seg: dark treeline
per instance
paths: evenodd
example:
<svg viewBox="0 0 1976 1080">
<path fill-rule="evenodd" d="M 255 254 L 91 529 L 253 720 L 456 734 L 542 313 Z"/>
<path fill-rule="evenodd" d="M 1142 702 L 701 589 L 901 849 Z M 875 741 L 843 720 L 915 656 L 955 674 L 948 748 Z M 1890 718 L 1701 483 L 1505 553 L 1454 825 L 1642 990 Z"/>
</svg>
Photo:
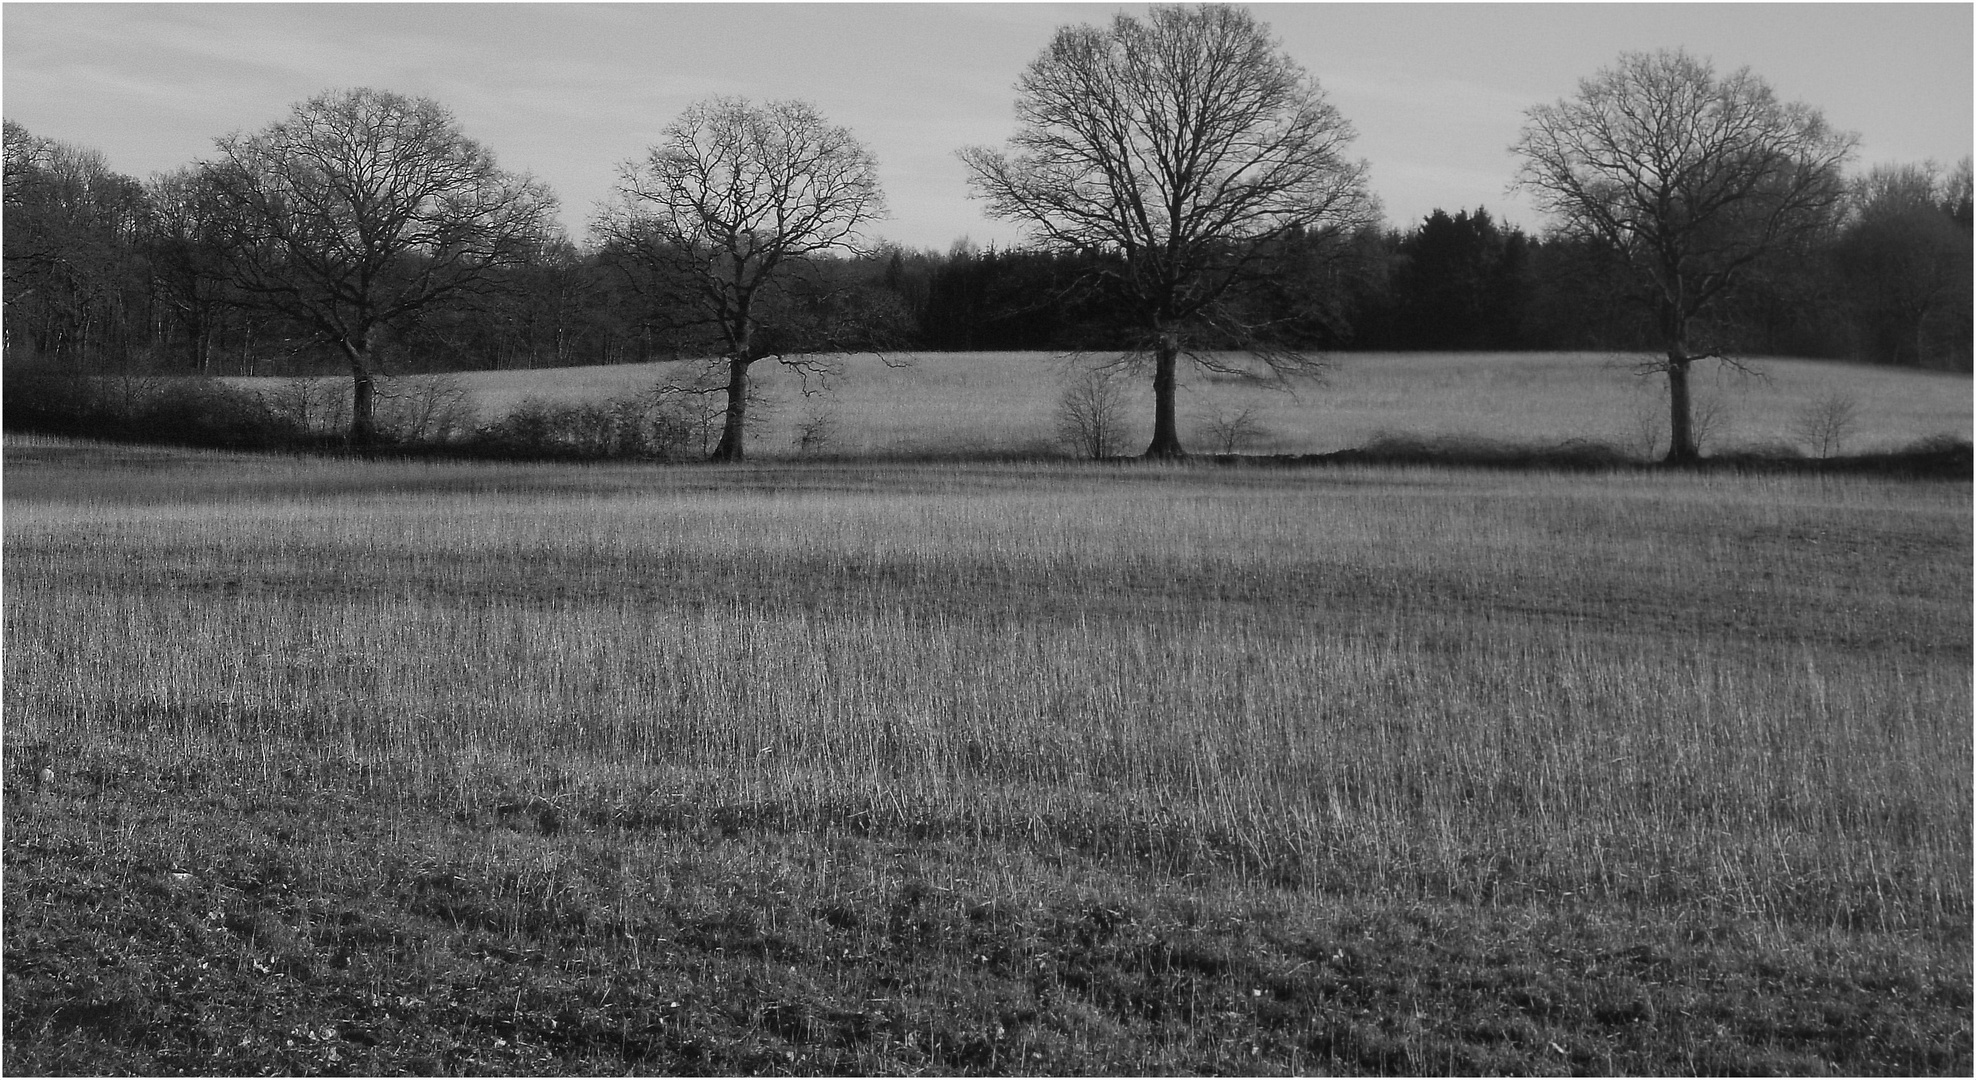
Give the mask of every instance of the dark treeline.
<svg viewBox="0 0 1976 1080">
<path fill-rule="evenodd" d="M 191 168 L 142 182 L 113 172 L 99 152 L 39 139 L 10 121 L 5 128 L 5 340 L 7 361 L 80 370 L 142 369 L 213 374 L 283 374 L 335 370 L 334 358 L 309 330 L 239 295 L 220 267 L 228 226 Z M 1583 242 L 1526 235 L 1480 208 L 1347 236 L 1292 237 L 1278 285 L 1243 299 L 1247 315 L 1284 343 L 1311 349 L 1432 350 L 1655 349 L 1654 328 L 1610 256 Z M 1971 367 L 1971 175 L 1968 160 L 1947 171 L 1932 165 L 1878 167 L 1853 180 L 1847 206 L 1812 249 L 1778 253 L 1714 316 L 1708 331 L 1716 349 L 1955 369 Z M 542 244 L 525 266 L 500 272 L 493 285 L 421 313 L 381 342 L 384 363 L 400 372 L 617 364 L 704 355 L 712 344 L 675 310 L 677 290 L 652 279 L 649 263 L 607 241 L 582 247 L 559 239 Z M 817 260 L 808 292 L 820 304 L 859 294 L 861 310 L 886 312 L 883 327 L 832 342 L 846 347 L 963 351 L 1127 348 L 1135 343 L 1107 317 L 1084 257 L 976 247 L 962 240 L 945 253 L 887 248 L 864 256 Z"/>
<path fill-rule="evenodd" d="M 1318 295 L 1299 299 L 1325 308 L 1296 343 L 1309 347 L 1376 351 L 1655 350 L 1660 344 L 1649 313 L 1630 298 L 1628 274 L 1607 251 L 1581 240 L 1533 238 L 1480 210 L 1434 213 L 1408 230 L 1386 229 L 1351 237 L 1331 273 L 1306 282 Z M 1967 370 L 1971 362 L 1971 205 L 1967 165 L 1946 176 L 1922 166 L 1875 171 L 1859 183 L 1854 206 L 1814 252 L 1779 252 L 1712 321 L 1711 338 L 1723 351 L 1847 359 L 1878 363 Z M 1090 346 L 1098 314 L 1075 305 L 1077 268 L 1070 260 L 1029 252 L 980 251 L 958 244 L 950 253 L 892 253 L 885 281 L 900 292 L 914 314 L 921 348 L 951 350 L 1045 349 Z"/>
</svg>

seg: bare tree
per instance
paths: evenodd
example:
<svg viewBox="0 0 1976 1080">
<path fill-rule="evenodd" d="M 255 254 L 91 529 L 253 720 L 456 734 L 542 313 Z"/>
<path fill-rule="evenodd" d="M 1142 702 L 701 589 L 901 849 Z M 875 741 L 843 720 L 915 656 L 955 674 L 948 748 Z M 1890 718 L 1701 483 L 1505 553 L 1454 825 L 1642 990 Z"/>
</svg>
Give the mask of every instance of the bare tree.
<svg viewBox="0 0 1976 1080">
<path fill-rule="evenodd" d="M 145 249 L 156 294 L 184 332 L 193 369 L 203 374 L 209 370 L 216 342 L 232 297 L 225 265 L 226 210 L 205 173 L 193 166 L 153 177 L 146 187 L 149 214 Z"/>
<path fill-rule="evenodd" d="M 1313 369 L 1316 361 L 1298 351 L 1268 347 L 1260 326 L 1233 301 L 1243 287 L 1285 272 L 1284 257 L 1322 231 L 1347 231 L 1376 217 L 1376 205 L 1365 190 L 1365 166 L 1343 156 L 1355 132 L 1266 29 L 1240 7 L 1211 5 L 1197 8 L 1156 7 L 1143 22 L 1121 13 L 1108 27 L 1064 27 L 1018 81 L 1013 155 L 981 146 L 961 151 L 973 189 L 995 216 L 1029 225 L 1041 246 L 1098 256 L 1093 265 L 1152 356 L 1155 420 L 1147 457 L 1181 456 L 1175 410 L 1177 361 L 1184 350 L 1210 369 L 1230 370 L 1194 347 L 1211 342 L 1250 347 L 1278 374 Z"/>
<path fill-rule="evenodd" d="M 338 392 L 332 381 L 307 376 L 284 379 L 262 392 L 263 402 L 279 417 L 311 437 L 331 434 L 339 427 L 347 429 L 349 421 L 350 399 Z"/>
<path fill-rule="evenodd" d="M 522 264 L 550 237 L 555 201 L 544 185 L 499 169 L 489 151 L 463 135 L 449 112 L 433 101 L 369 89 L 329 92 L 294 107 L 290 117 L 251 135 L 235 134 L 218 140 L 222 158 L 207 167 L 237 230 L 227 245 L 229 274 L 251 298 L 305 324 L 348 359 L 354 386 L 350 441 L 362 449 L 373 444 L 376 351 L 382 332 L 424 309 L 493 286 L 499 268 Z"/>
<path fill-rule="evenodd" d="M 20 124 L 5 122 L 4 246 L 7 349 L 88 367 L 143 358 L 142 255 L 145 197 L 141 184 L 111 170 L 100 152 L 32 136 Z"/>
<path fill-rule="evenodd" d="M 699 321 L 713 328 L 727 364 L 726 411 L 714 461 L 738 461 L 744 456 L 750 366 L 770 355 L 788 362 L 798 349 L 814 347 L 816 336 L 763 333 L 771 308 L 790 301 L 785 288 L 808 261 L 831 252 L 859 250 L 862 226 L 884 215 L 884 205 L 873 156 L 846 128 L 830 125 L 814 106 L 798 100 L 754 104 L 742 98 L 715 98 L 691 105 L 641 160 L 622 165 L 616 203 L 606 208 L 595 225 L 601 234 L 647 261 Z"/>
<path fill-rule="evenodd" d="M 1666 355 L 1649 369 L 1667 373 L 1671 416 L 1670 462 L 1693 462 L 1698 456 L 1689 382 L 1691 363 L 1722 354 L 1691 339 L 1698 318 L 1727 294 L 1761 257 L 1807 240 L 1829 224 L 1845 193 L 1839 169 L 1854 149 L 1855 136 L 1831 130 L 1816 109 L 1777 101 L 1768 85 L 1744 69 L 1719 78 L 1710 64 L 1677 51 L 1624 54 L 1615 66 L 1581 82 L 1575 98 L 1532 108 L 1513 151 L 1524 158 L 1518 181 L 1568 234 L 1592 239 L 1620 253 L 1633 273 L 1640 299 L 1655 313 Z"/>
<path fill-rule="evenodd" d="M 1064 385 L 1057 407 L 1057 433 L 1060 442 L 1073 453 L 1096 459 L 1113 457 L 1123 453 L 1128 433 L 1125 415 L 1126 398 L 1120 370 L 1111 366 L 1072 373 Z"/>
<path fill-rule="evenodd" d="M 1793 433 L 1820 458 L 1828 458 L 1842 452 L 1845 444 L 1857 427 L 1859 416 L 1858 401 L 1842 391 L 1834 391 L 1804 406 L 1794 417 Z"/>
<path fill-rule="evenodd" d="M 1196 417 L 1218 453 L 1232 455 L 1257 442 L 1266 432 L 1258 414 L 1260 406 L 1252 400 L 1232 403 L 1210 403 Z"/>
<path fill-rule="evenodd" d="M 379 422 L 397 441 L 418 444 L 443 444 L 467 435 L 475 426 L 476 412 L 471 394 L 462 378 L 450 372 L 396 377 L 383 380 L 377 393 Z"/>
</svg>

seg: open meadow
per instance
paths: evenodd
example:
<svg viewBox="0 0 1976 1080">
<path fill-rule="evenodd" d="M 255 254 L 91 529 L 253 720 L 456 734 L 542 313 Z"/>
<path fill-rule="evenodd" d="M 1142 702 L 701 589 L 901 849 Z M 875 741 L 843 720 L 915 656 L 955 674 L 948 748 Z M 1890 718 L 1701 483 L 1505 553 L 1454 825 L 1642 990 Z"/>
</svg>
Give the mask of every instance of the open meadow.
<svg viewBox="0 0 1976 1080">
<path fill-rule="evenodd" d="M 1665 454 L 1668 423 L 1664 376 L 1640 377 L 1641 355 L 1608 353 L 1329 354 L 1323 380 L 1298 380 L 1280 388 L 1193 373 L 1183 380 L 1178 416 L 1184 443 L 1193 451 L 1312 455 L 1366 446 L 1384 438 L 1477 440 L 1541 447 L 1594 442 L 1641 459 Z M 926 353 L 838 357 L 839 375 L 819 385 L 769 362 L 755 365 L 761 398 L 750 409 L 759 419 L 748 453 L 755 456 L 970 457 L 1058 453 L 1056 407 L 1069 374 L 1105 356 L 1038 353 Z M 1826 448 L 1849 453 L 1893 451 L 1931 437 L 1970 438 L 1972 402 L 1969 376 L 1825 361 L 1762 358 L 1748 362 L 1754 376 L 1707 362 L 1696 366 L 1696 420 L 1704 453 L 1785 447 L 1815 455 L 1802 430 L 1805 415 L 1827 402 L 1849 403 L 1853 417 L 1841 446 Z M 476 418 L 490 422 L 526 403 L 591 403 L 632 395 L 664 382 L 690 383 L 696 362 L 461 373 L 456 377 Z M 1124 387 L 1122 418 L 1132 453 L 1150 435 L 1151 396 L 1146 377 L 1133 377 Z M 272 378 L 228 378 L 227 382 L 272 393 L 289 381 Z M 348 377 L 323 376 L 322 384 L 347 398 Z M 825 432 L 801 453 L 804 433 Z"/>
<path fill-rule="evenodd" d="M 1039 462 L 766 461 L 731 467 L 373 462 L 177 451 L 10 437 L 5 460 L 5 1055 L 13 1073 L 1456 1073 L 1966 1074 L 1971 1070 L 1971 488 L 1968 482 L 1681 472 L 1616 474 Z M 923 445 L 904 423 L 871 435 L 870 450 Z"/>
</svg>

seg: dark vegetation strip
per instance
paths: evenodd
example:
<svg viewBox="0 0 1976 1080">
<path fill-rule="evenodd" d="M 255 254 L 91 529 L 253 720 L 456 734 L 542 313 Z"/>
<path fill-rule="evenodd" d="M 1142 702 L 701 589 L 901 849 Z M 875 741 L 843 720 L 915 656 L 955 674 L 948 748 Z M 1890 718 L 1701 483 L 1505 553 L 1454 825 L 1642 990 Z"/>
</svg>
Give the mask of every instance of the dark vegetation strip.
<svg viewBox="0 0 1976 1080">
<path fill-rule="evenodd" d="M 1602 442 L 1577 441 L 1547 446 L 1467 440 L 1449 441 L 1385 439 L 1364 447 L 1319 454 L 1289 455 L 1209 455 L 1218 464 L 1287 467 L 1315 467 L 1349 465 L 1408 466 L 1572 472 L 1732 472 L 1795 475 L 1857 475 L 1930 480 L 1971 480 L 1974 474 L 1969 442 L 1928 438 L 1902 450 L 1812 458 L 1789 454 L 1770 454 L 1744 451 L 1705 456 L 1692 463 L 1647 462 Z"/>
<path fill-rule="evenodd" d="M 685 446 L 664 448 L 581 430 L 588 414 L 574 408 L 570 415 L 520 427 L 504 419 L 448 441 L 382 441 L 359 454 L 340 439 L 305 430 L 273 409 L 254 392 L 191 376 L 160 381 L 139 406 L 101 401 L 84 380 L 36 372 L 8 377 L 4 423 L 8 431 L 129 444 L 403 461 L 545 463 L 626 461 L 705 462 Z M 1387 436 L 1361 447 L 1320 454 L 1284 455 L 1209 454 L 1195 456 L 1223 464 L 1302 468 L 1353 465 L 1414 466 L 1550 472 L 1629 472 L 1673 469 L 1802 475 L 1866 475 L 1913 479 L 1970 480 L 1975 473 L 1970 442 L 1933 436 L 1898 450 L 1807 458 L 1788 448 L 1772 452 L 1742 451 L 1712 455 L 1679 466 L 1646 459 L 1595 439 L 1533 445 L 1482 439 Z M 865 464 L 1044 462 L 1058 458 L 1052 452 L 959 450 L 945 454 L 916 453 L 904 461 L 858 460 Z"/>
</svg>

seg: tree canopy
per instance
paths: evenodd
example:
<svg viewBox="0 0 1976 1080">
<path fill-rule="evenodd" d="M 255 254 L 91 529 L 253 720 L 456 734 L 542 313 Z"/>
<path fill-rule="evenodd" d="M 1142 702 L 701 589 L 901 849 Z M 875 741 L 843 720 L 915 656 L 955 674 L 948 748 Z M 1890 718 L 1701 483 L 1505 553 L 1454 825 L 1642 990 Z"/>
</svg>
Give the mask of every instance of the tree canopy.
<svg viewBox="0 0 1976 1080">
<path fill-rule="evenodd" d="M 1374 218 L 1375 204 L 1365 190 L 1365 165 L 1344 156 L 1354 132 L 1312 79 L 1243 8 L 1213 5 L 1194 8 L 1155 7 L 1144 21 L 1120 14 L 1106 27 L 1064 27 L 1017 83 L 1017 131 L 1007 151 L 978 147 L 961 151 L 975 193 L 995 216 L 1025 224 L 1039 245 L 1093 256 L 1099 286 L 1110 295 L 1154 359 L 1155 424 L 1148 456 L 1181 455 L 1174 410 L 1176 358 L 1195 345 L 1265 345 L 1268 335 L 1237 303 L 1243 287 L 1296 269 L 1300 252 L 1285 241 L 1352 229 Z M 1280 368 L 1302 366 L 1302 354 L 1262 350 Z"/>
<path fill-rule="evenodd" d="M 798 297 L 787 286 L 801 264 L 832 252 L 859 250 L 863 228 L 886 212 L 873 156 L 847 128 L 830 124 L 812 104 L 796 100 L 754 104 L 743 98 L 717 97 L 689 106 L 642 159 L 622 165 L 615 203 L 598 218 L 598 231 L 655 272 L 654 286 L 671 294 L 680 322 L 712 329 L 728 362 L 727 404 L 716 461 L 743 458 L 750 365 L 763 357 L 814 346 L 845 322 L 828 285 L 808 277 L 811 294 Z"/>
<path fill-rule="evenodd" d="M 1768 85 L 1745 69 L 1720 77 L 1709 63 L 1677 50 L 1624 54 L 1616 65 L 1582 81 L 1574 98 L 1532 108 L 1513 151 L 1524 160 L 1518 181 L 1566 232 L 1595 240 L 1622 256 L 1637 278 L 1639 299 L 1654 312 L 1664 343 L 1672 406 L 1670 461 L 1696 458 L 1686 376 L 1691 361 L 1720 351 L 1690 340 L 1695 319 L 1727 296 L 1762 257 L 1806 241 L 1832 224 L 1845 192 L 1840 168 L 1852 153 L 1857 138 L 1830 128 L 1819 112 L 1803 103 L 1780 103 Z"/>
<path fill-rule="evenodd" d="M 1924 364 L 1938 354 L 1969 350 L 1968 313 L 1971 296 L 1971 166 L 1968 158 L 1946 173 L 1933 163 L 1875 166 L 1850 186 L 1845 228 L 1833 252 L 1861 337 L 1860 350 L 1873 358 L 1895 363 Z"/>
<path fill-rule="evenodd" d="M 224 246 L 229 272 L 246 295 L 297 320 L 344 353 L 354 379 L 351 442 L 366 447 L 373 440 L 372 403 L 375 350 L 380 332 L 425 308 L 493 284 L 498 269 L 523 263 L 551 236 L 554 199 L 544 185 L 500 169 L 489 151 L 463 134 L 449 112 L 434 101 L 367 89 L 324 94 L 296 106 L 290 116 L 252 135 L 236 134 L 218 140 L 222 158 L 208 166 L 207 176 L 229 213 L 233 232 Z"/>
</svg>

